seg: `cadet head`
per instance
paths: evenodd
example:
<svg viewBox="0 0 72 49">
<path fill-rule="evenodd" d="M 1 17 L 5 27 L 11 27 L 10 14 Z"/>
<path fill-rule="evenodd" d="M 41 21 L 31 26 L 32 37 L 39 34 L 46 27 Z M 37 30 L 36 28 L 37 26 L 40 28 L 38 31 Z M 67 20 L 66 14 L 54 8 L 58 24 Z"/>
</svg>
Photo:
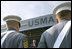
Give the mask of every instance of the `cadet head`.
<svg viewBox="0 0 72 49">
<path fill-rule="evenodd" d="M 58 24 L 60 21 L 65 19 L 70 20 L 71 18 L 71 2 L 65 2 L 67 3 L 63 3 L 59 5 L 54 9 L 53 13 L 56 14 L 56 20 Z"/>
<path fill-rule="evenodd" d="M 20 22 L 21 18 L 17 16 L 13 15 L 9 15 L 3 18 L 5 19 L 2 20 L 6 21 L 7 30 L 9 28 L 13 28 L 17 30 L 15 31 L 19 31 L 20 26 Z"/>
</svg>

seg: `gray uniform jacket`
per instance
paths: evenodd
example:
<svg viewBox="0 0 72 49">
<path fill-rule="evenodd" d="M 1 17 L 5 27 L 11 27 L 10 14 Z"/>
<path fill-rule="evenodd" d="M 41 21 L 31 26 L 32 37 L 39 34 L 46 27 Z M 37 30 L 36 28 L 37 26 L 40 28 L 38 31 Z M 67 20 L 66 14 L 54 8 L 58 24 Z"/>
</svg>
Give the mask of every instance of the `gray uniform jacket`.
<svg viewBox="0 0 72 49">
<path fill-rule="evenodd" d="M 6 38 L 4 42 L 1 47 L 2 48 L 24 48 L 24 43 L 26 40 L 26 35 L 25 35 L 21 33 L 19 33 L 15 31 L 15 32 L 10 33 Z"/>
<path fill-rule="evenodd" d="M 64 26 L 65 26 L 66 22 L 68 22 L 68 20 L 62 20 L 61 22 L 46 30 L 41 36 L 40 43 L 39 41 L 38 48 L 53 48 L 55 42 L 57 38 Z M 71 28 L 66 32 L 68 32 L 64 38 L 60 46 L 60 48 L 71 48 Z"/>
</svg>

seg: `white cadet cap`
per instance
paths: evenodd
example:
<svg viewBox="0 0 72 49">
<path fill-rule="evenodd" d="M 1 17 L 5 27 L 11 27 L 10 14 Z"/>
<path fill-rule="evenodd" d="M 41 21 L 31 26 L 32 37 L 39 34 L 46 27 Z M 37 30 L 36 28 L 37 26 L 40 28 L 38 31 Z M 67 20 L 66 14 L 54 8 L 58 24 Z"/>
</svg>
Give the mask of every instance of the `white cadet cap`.
<svg viewBox="0 0 72 49">
<path fill-rule="evenodd" d="M 20 22 L 21 18 L 18 16 L 13 15 L 9 15 L 5 17 L 2 19 L 5 21 L 15 20 L 14 21 Z"/>
<path fill-rule="evenodd" d="M 13 15 L 9 15 L 3 18 L 3 20 L 7 22 L 8 21 L 14 21 L 19 22 L 19 26 L 21 26 L 20 22 L 21 18 L 18 16 Z"/>
<path fill-rule="evenodd" d="M 64 3 L 63 3 L 59 5 L 55 8 L 54 7 L 53 13 L 56 14 L 64 10 L 70 10 L 71 12 L 71 2 L 66 2 Z"/>
</svg>

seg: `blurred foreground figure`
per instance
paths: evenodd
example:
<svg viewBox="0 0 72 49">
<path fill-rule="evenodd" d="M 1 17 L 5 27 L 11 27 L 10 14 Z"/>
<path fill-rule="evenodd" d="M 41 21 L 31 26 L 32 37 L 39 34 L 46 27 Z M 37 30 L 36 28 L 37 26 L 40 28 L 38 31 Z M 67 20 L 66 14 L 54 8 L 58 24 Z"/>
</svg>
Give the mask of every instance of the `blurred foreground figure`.
<svg viewBox="0 0 72 49">
<path fill-rule="evenodd" d="M 33 47 L 36 48 L 36 40 L 33 40 Z"/>
<path fill-rule="evenodd" d="M 24 48 L 24 43 L 26 40 L 26 35 L 25 35 L 21 33 L 19 33 L 20 23 L 21 18 L 17 16 L 13 15 L 9 15 L 3 18 L 5 19 L 2 20 L 6 21 L 7 31 L 3 32 L 2 34 L 1 32 L 1 48 Z"/>
<path fill-rule="evenodd" d="M 53 13 L 56 14 L 56 20 L 58 24 L 57 24 L 53 26 L 49 29 L 46 30 L 42 35 L 40 41 L 38 45 L 38 48 L 71 48 L 71 2 L 67 2 L 63 3 L 59 5 L 54 9 Z"/>
</svg>

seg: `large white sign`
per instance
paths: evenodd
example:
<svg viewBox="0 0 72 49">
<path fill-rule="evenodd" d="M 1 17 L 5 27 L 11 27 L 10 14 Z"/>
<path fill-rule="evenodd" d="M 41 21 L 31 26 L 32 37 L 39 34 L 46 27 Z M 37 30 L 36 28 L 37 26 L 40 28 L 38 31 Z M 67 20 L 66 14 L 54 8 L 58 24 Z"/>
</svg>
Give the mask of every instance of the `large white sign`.
<svg viewBox="0 0 72 49">
<path fill-rule="evenodd" d="M 51 14 L 50 15 L 46 15 L 35 18 L 22 21 L 22 23 L 21 21 L 22 25 L 20 29 L 20 31 L 32 29 L 44 27 L 55 25 L 56 23 L 55 15 Z"/>
</svg>

